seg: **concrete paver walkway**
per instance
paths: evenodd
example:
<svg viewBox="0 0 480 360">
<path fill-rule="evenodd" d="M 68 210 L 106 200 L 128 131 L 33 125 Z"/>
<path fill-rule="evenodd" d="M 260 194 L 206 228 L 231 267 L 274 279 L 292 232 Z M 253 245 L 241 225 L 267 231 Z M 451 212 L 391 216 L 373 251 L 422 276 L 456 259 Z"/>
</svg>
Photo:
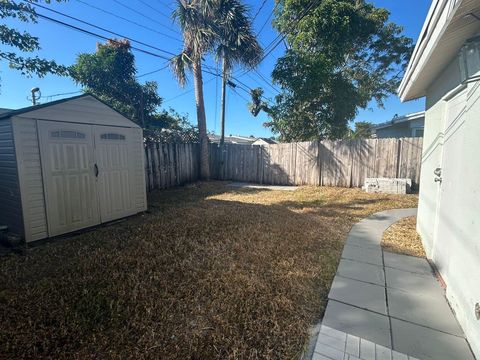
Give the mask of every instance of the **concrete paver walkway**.
<svg viewBox="0 0 480 360">
<path fill-rule="evenodd" d="M 378 213 L 357 223 L 350 232 L 329 295 L 329 299 L 313 354 L 312 360 L 415 360 L 474 360 L 467 342 L 445 298 L 443 290 L 433 275 L 431 267 L 425 259 L 391 253 L 382 250 L 380 244 L 383 233 L 389 226 L 403 217 L 415 215 L 417 209 L 400 209 Z"/>
</svg>

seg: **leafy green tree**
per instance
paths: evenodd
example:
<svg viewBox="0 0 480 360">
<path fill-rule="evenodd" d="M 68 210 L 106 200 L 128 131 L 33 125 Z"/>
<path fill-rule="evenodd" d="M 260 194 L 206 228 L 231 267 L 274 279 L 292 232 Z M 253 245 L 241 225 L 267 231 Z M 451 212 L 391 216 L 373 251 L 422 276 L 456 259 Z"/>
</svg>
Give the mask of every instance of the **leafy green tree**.
<svg viewBox="0 0 480 360">
<path fill-rule="evenodd" d="M 142 125 L 146 125 L 153 120 L 157 107 L 161 105 L 162 98 L 157 94 L 157 82 L 147 82 L 141 85 L 136 78 L 135 58 L 128 40 L 108 40 L 106 44 L 97 44 L 96 53 L 84 53 L 77 56 L 76 63 L 70 67 L 70 76 L 88 92 L 92 93 L 120 112 Z"/>
<path fill-rule="evenodd" d="M 373 132 L 373 128 L 374 126 L 372 123 L 363 121 L 358 121 L 360 122 L 355 122 L 355 128 L 354 130 L 350 130 L 349 136 L 348 137 L 352 139 L 366 139 L 371 138 Z"/>
<path fill-rule="evenodd" d="M 30 53 L 40 49 L 40 44 L 38 38 L 25 31 L 20 31 L 10 27 L 5 24 L 0 24 L 0 43 L 6 47 L 10 47 L 10 51 L 5 48 L 0 49 L 0 60 L 7 61 L 10 68 L 18 70 L 24 75 L 30 76 L 35 75 L 42 77 L 49 73 L 61 75 L 67 75 L 67 71 L 66 67 L 59 65 L 53 60 L 44 59 L 37 56 L 31 57 L 20 54 L 23 53 Z M 33 5 L 23 1 L 5 0 L 0 0 L 0 19 L 13 18 L 26 23 L 36 23 L 38 18 Z M 42 0 L 31 0 L 32 3 L 38 3 Z M 50 3 L 50 0 L 45 0 L 44 3 Z M 66 0 L 55 0 L 61 2 Z"/>
<path fill-rule="evenodd" d="M 188 115 L 178 113 L 178 112 L 171 108 L 168 111 L 164 110 L 157 114 L 155 114 L 155 120 L 150 123 L 148 128 L 143 132 L 147 140 L 166 143 L 191 143 L 198 142 L 198 128 L 189 122 Z"/>
<path fill-rule="evenodd" d="M 272 74 L 273 80 L 282 88 L 282 93 L 275 98 L 275 104 L 269 107 L 270 121 L 266 124 L 285 141 L 293 141 L 344 137 L 348 130 L 348 123 L 353 120 L 360 108 L 366 108 L 370 100 L 375 100 L 378 106 L 383 106 L 384 99 L 396 91 L 413 48 L 412 40 L 402 35 L 403 28 L 388 21 L 389 13 L 386 9 L 378 8 L 364 0 L 321 0 L 313 3 L 309 0 L 280 0 L 275 25 L 280 32 L 285 34 L 288 47 L 285 55 L 278 60 Z"/>
<path fill-rule="evenodd" d="M 137 71 L 135 65 L 135 59 L 128 40 L 108 40 L 106 44 L 97 44 L 96 53 L 86 53 L 78 55 L 76 62 L 69 70 L 72 78 L 83 87 L 84 91 L 92 93 L 104 101 L 115 109 L 144 127 L 146 139 L 161 141 L 171 141 L 175 139 L 179 141 L 194 141 L 197 137 L 195 128 L 189 125 L 187 117 L 179 114 L 172 109 L 168 111 L 158 111 L 163 99 L 158 94 L 158 86 L 156 82 L 139 83 L 136 77 Z"/>
<path fill-rule="evenodd" d="M 225 133 L 225 116 L 226 86 L 230 76 L 232 68 L 237 64 L 249 69 L 254 68 L 259 62 L 263 54 L 263 51 L 252 28 L 252 24 L 248 14 L 248 8 L 239 0 L 216 0 L 215 5 L 216 9 L 215 14 L 214 27 L 217 38 L 216 45 L 216 56 L 217 60 L 222 62 L 222 78 L 221 123 L 221 136 L 220 143 L 223 144 Z"/>
</svg>

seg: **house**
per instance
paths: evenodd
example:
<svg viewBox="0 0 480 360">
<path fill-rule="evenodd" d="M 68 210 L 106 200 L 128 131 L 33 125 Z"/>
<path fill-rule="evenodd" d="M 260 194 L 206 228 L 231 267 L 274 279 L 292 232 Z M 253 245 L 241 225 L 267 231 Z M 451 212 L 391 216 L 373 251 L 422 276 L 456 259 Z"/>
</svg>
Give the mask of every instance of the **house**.
<svg viewBox="0 0 480 360">
<path fill-rule="evenodd" d="M 29 242 L 63 234 L 138 213 L 147 209 L 145 179 L 143 133 L 139 126 L 90 94 L 79 96 L 21 109 L 3 112 L 0 117 L 0 224 L 8 226 L 9 230 L 25 238 Z"/>
<path fill-rule="evenodd" d="M 239 136 L 232 135 L 228 136 L 225 136 L 224 141 L 225 144 L 229 144 L 250 145 L 259 145 L 276 144 L 277 142 L 271 139 L 267 138 L 260 138 L 252 136 L 246 137 L 248 136 Z M 220 143 L 221 136 L 213 134 L 208 135 L 210 143 Z"/>
<path fill-rule="evenodd" d="M 387 122 L 375 125 L 372 131 L 373 137 L 380 138 L 393 138 L 416 137 L 423 137 L 424 127 L 424 122 L 425 112 L 424 111 L 401 116 L 396 116 L 391 120 Z"/>
<path fill-rule="evenodd" d="M 428 257 L 433 261 L 446 284 L 446 295 L 451 304 L 476 356 L 480 358 L 480 165 L 479 154 L 480 132 L 480 0 L 434 0 L 431 7 L 399 90 L 402 102 L 426 96 L 425 123 L 417 227 Z"/>
<path fill-rule="evenodd" d="M 224 143 L 229 144 L 235 144 L 250 145 L 254 142 L 256 138 L 252 136 L 251 137 L 235 136 L 231 135 L 229 136 L 225 136 L 224 139 Z M 210 142 L 219 144 L 220 142 L 221 136 L 214 134 L 209 134 L 208 137 Z"/>
<path fill-rule="evenodd" d="M 254 145 L 268 145 L 277 144 L 277 141 L 274 140 L 270 138 L 258 138 L 251 144 Z"/>
</svg>

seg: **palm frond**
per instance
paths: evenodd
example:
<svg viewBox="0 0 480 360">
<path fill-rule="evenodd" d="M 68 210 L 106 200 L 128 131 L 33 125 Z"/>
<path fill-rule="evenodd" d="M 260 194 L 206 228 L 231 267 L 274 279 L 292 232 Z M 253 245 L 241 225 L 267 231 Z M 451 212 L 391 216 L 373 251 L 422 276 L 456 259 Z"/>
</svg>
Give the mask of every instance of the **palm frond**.
<svg viewBox="0 0 480 360">
<path fill-rule="evenodd" d="M 192 61 L 184 50 L 183 52 L 173 57 L 170 61 L 170 66 L 177 80 L 182 87 L 187 83 L 186 69 L 191 68 Z"/>
<path fill-rule="evenodd" d="M 263 55 L 263 51 L 257 39 L 250 19 L 248 16 L 248 7 L 243 4 L 240 0 L 210 0 L 217 2 L 217 9 L 215 19 L 215 30 L 217 34 L 216 45 L 217 49 L 216 54 L 218 61 L 222 55 L 229 69 L 235 65 L 233 64 L 238 64 L 246 68 L 253 68 L 259 63 Z"/>
</svg>

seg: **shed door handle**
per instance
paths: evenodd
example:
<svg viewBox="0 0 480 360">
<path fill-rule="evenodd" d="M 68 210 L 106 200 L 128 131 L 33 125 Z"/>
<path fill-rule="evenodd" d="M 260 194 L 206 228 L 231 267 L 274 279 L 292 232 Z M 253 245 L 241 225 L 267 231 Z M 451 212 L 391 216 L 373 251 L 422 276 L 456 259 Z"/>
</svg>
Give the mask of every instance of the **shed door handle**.
<svg viewBox="0 0 480 360">
<path fill-rule="evenodd" d="M 99 172 L 98 167 L 99 166 L 95 163 L 94 165 L 95 177 L 98 177 Z"/>
</svg>

